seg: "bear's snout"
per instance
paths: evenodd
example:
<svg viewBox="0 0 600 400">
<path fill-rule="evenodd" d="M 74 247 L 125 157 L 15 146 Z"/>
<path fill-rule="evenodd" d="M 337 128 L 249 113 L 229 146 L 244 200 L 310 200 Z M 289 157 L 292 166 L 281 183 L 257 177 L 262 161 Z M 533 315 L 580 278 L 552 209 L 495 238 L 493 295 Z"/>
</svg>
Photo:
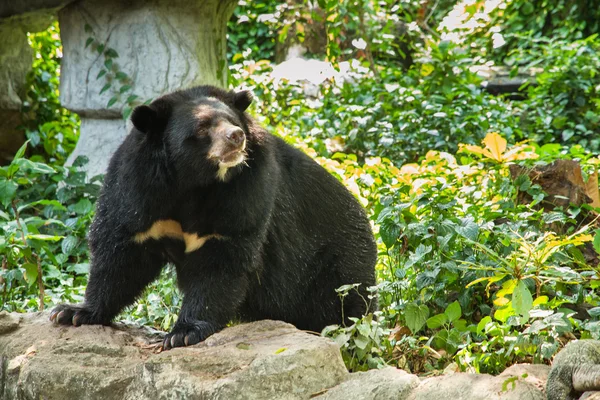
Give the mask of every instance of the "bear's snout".
<svg viewBox="0 0 600 400">
<path fill-rule="evenodd" d="M 231 127 L 227 130 L 226 135 L 226 137 L 229 142 L 233 145 L 238 146 L 242 145 L 245 139 L 245 135 L 242 129 L 238 127 Z"/>
</svg>

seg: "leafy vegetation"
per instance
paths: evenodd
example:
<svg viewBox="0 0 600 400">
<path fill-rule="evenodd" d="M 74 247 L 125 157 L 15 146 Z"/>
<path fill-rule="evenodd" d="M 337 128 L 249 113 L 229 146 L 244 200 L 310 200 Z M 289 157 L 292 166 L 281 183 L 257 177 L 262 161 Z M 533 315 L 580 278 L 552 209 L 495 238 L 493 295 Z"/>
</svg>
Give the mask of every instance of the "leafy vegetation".
<svg viewBox="0 0 600 400">
<path fill-rule="evenodd" d="M 330 326 L 322 333 L 339 342 L 346 365 L 355 371 L 391 364 L 416 373 L 430 373 L 453 363 L 462 370 L 497 373 L 515 362 L 548 362 L 569 338 L 600 338 L 598 260 L 600 249 L 597 211 L 588 204 L 557 203 L 528 172 L 559 159 L 576 160 L 589 186 L 597 188 L 600 109 L 600 43 L 597 11 L 575 0 L 486 2 L 477 0 L 422 2 L 414 0 L 281 2 L 266 0 L 240 3 L 228 27 L 230 86 L 252 88 L 257 98 L 253 111 L 262 124 L 309 154 L 342 180 L 368 210 L 379 246 L 377 293 L 364 301 L 379 301 L 379 310 L 348 325 Z M 83 178 L 82 159 L 70 167 L 62 166 L 77 138 L 77 119 L 59 106 L 57 89 L 59 48 L 56 25 L 46 32 L 31 36 L 32 45 L 39 53 L 31 77 L 30 100 L 25 107 L 30 153 L 20 152 L 11 165 L 0 168 L 0 195 L 2 224 L 0 286 L 2 309 L 28 311 L 60 301 L 80 301 L 89 260 L 84 236 L 93 214 L 97 186 Z M 122 317 L 168 330 L 174 321 L 181 298 L 168 269 Z M 281 79 L 273 63 L 290 43 L 306 45 L 308 56 L 330 62 L 321 83 Z M 513 75 L 537 67 L 535 83 L 522 88 L 527 96 L 520 101 L 486 93 L 479 70 L 493 66 L 506 68 Z M 316 52 L 311 41 L 315 32 L 326 32 L 323 48 Z M 117 79 L 113 55 L 101 51 L 113 80 Z M 348 285 L 337 290 L 342 298 L 356 286 Z M 94 38 L 89 45 L 99 50 Z"/>
<path fill-rule="evenodd" d="M 27 77 L 27 91 L 22 111 L 25 122 L 25 132 L 30 144 L 31 154 L 39 155 L 49 162 L 62 165 L 75 146 L 79 133 L 79 119 L 77 115 L 61 107 L 59 100 L 59 81 L 60 61 L 62 57 L 62 50 L 57 21 L 45 31 L 40 33 L 28 34 L 28 40 L 34 52 L 34 58 L 32 69 Z"/>
</svg>

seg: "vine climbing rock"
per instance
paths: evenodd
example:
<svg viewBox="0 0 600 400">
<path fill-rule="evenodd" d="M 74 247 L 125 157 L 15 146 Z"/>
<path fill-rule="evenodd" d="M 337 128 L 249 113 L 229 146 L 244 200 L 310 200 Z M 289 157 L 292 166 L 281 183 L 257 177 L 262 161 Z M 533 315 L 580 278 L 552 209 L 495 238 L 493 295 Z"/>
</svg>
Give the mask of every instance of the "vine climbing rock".
<svg viewBox="0 0 600 400">
<path fill-rule="evenodd" d="M 63 50 L 60 84 L 60 98 L 62 105 L 81 116 L 80 140 L 70 160 L 84 154 L 90 160 L 87 169 L 90 176 L 104 172 L 110 157 L 127 133 L 123 112 L 131 106 L 154 98 L 167 92 L 200 84 L 225 85 L 227 77 L 226 48 L 226 25 L 236 5 L 237 0 L 133 0 L 125 2 L 118 0 L 83 0 L 69 4 L 58 12 Z"/>
<path fill-rule="evenodd" d="M 599 393 L 582 396 L 585 392 L 600 391 L 600 341 L 596 340 L 581 340 L 570 342 L 555 356 L 551 370 L 548 378 L 546 391 L 548 400 L 576 400 L 582 398 L 600 398 Z"/>
</svg>

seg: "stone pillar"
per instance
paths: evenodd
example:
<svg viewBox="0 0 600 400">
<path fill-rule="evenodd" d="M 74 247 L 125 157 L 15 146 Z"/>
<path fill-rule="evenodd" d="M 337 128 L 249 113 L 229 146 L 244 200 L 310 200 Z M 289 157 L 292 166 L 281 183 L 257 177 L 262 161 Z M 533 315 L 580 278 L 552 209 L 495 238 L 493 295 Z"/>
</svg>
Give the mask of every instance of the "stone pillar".
<svg viewBox="0 0 600 400">
<path fill-rule="evenodd" d="M 59 21 L 63 46 L 63 59 L 61 67 L 60 100 L 63 106 L 77 113 L 81 118 L 80 140 L 70 160 L 79 155 L 86 155 L 90 160 L 88 171 L 90 176 L 104 172 L 110 157 L 127 133 L 126 124 L 121 115 L 127 106 L 126 99 L 134 94 L 140 102 L 152 99 L 167 92 L 200 84 L 226 85 L 227 75 L 226 50 L 226 24 L 236 4 L 235 0 L 83 0 L 68 5 L 59 12 Z M 109 49 L 114 49 L 118 56 L 112 58 L 113 77 L 118 71 L 128 76 L 125 83 L 114 80 L 110 88 L 101 93 L 108 81 L 106 75 L 96 78 L 105 67 L 105 53 Z M 90 37 L 103 46 L 103 52 L 98 52 L 95 45 L 85 46 Z M 114 104 L 108 105 L 109 101 L 118 94 L 122 86 L 127 86 Z"/>
</svg>

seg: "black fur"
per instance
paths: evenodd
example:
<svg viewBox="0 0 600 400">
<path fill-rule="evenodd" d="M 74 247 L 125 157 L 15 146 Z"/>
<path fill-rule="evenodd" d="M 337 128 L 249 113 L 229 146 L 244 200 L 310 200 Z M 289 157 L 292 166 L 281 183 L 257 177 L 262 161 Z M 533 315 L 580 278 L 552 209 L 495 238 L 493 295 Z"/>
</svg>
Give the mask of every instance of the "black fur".
<svg viewBox="0 0 600 400">
<path fill-rule="evenodd" d="M 92 264 L 84 305 L 59 305 L 50 318 L 61 324 L 108 324 L 125 307 L 133 302 L 169 261 L 175 264 L 180 288 L 184 296 L 181 312 L 172 332 L 165 339 L 164 348 L 195 344 L 221 329 L 233 318 L 248 321 L 270 318 L 287 321 L 302 329 L 319 331 L 327 325 L 342 322 L 342 306 L 335 289 L 344 284 L 361 283 L 361 294 L 368 301 L 366 288 L 375 284 L 374 270 L 376 250 L 370 226 L 363 209 L 343 185 L 307 156 L 264 130 L 244 112 L 253 98 L 247 92 L 233 93 L 206 85 L 162 96 L 149 106 L 138 107 L 132 115 L 133 129 L 111 159 L 89 236 Z M 217 178 L 218 165 L 209 159 L 209 148 L 217 138 L 210 120 L 199 123 L 194 116 L 199 104 L 212 104 L 214 98 L 227 105 L 220 110 L 229 125 L 242 128 L 246 138 L 246 163 L 231 168 L 223 181 Z M 184 241 L 175 239 L 148 240 L 138 244 L 133 239 L 136 234 L 147 231 L 156 220 L 174 220 L 180 223 L 183 231 L 201 236 L 219 234 L 225 238 L 208 240 L 197 250 L 186 254 Z M 359 317 L 367 311 L 364 301 L 354 292 L 343 301 L 343 315 Z"/>
</svg>

